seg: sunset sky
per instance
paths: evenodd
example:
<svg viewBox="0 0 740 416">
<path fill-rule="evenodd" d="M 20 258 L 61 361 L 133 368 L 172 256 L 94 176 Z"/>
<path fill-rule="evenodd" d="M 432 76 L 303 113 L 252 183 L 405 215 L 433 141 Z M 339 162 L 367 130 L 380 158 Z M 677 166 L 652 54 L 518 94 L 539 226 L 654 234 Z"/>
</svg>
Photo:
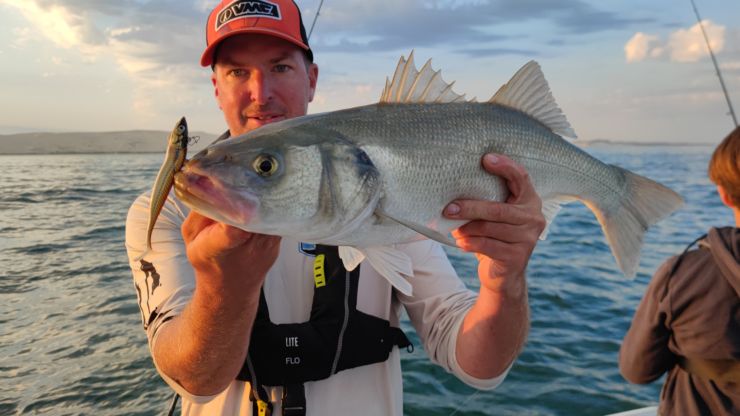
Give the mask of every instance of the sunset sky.
<svg viewBox="0 0 740 416">
<path fill-rule="evenodd" d="M 719 142 L 734 126 L 689 0 L 325 0 L 310 42 L 320 69 L 318 92 L 309 112 L 329 111 L 377 102 L 387 75 L 391 75 L 400 56 L 414 50 L 418 65 L 430 58 L 447 81 L 456 81 L 456 90 L 485 101 L 522 65 L 533 58 L 540 63 L 556 98 L 580 138 L 636 141 Z M 218 133 L 226 126 L 215 102 L 209 78 L 211 68 L 200 68 L 198 61 L 205 44 L 204 32 L 206 16 L 217 0 L 0 0 L 0 36 L 7 41 L 0 44 L 0 134 L 31 131 L 107 131 L 141 129 L 170 130 L 180 116 L 186 116 L 191 130 Z M 740 2 L 733 0 L 696 0 L 734 104 L 740 107 Z M 307 30 L 311 25 L 320 0 L 299 0 Z"/>
</svg>

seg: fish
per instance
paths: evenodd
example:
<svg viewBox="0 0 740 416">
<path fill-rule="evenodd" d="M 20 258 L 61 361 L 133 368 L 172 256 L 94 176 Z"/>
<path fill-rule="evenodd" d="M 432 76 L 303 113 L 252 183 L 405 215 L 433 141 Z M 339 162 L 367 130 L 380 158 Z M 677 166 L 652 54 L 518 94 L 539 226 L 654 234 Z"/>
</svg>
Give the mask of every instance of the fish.
<svg viewBox="0 0 740 416">
<path fill-rule="evenodd" d="M 179 171 L 185 163 L 187 154 L 187 148 L 189 140 L 186 118 L 182 117 L 175 125 L 172 131 L 168 137 L 165 157 L 154 182 L 150 196 L 150 210 L 147 228 L 146 247 L 146 251 L 135 259 L 137 261 L 141 259 L 152 250 L 151 238 L 156 221 L 162 209 L 174 183 L 174 179 L 175 173 Z"/>
<path fill-rule="evenodd" d="M 664 185 L 620 167 L 599 160 L 567 140 L 577 136 L 555 101 L 539 64 L 530 60 L 486 102 L 471 101 L 454 91 L 431 66 L 431 59 L 419 70 L 414 63 L 413 51 L 407 59 L 402 55 L 392 79 L 387 79 L 379 103 L 306 116 L 274 123 L 207 147 L 187 162 L 175 177 L 175 194 L 190 208 L 211 218 L 251 232 L 296 238 L 303 242 L 339 246 L 339 253 L 346 268 L 352 270 L 365 259 L 401 293 L 413 293 L 405 276 L 414 276 L 411 260 L 393 245 L 428 238 L 452 246 L 456 245 L 449 233 L 466 222 L 443 217 L 444 206 L 456 199 L 505 201 L 509 191 L 502 179 L 486 172 L 480 163 L 484 153 L 503 154 L 525 167 L 543 205 L 542 212 L 548 224 L 540 238 L 545 238 L 553 219 L 565 204 L 579 200 L 595 214 L 618 265 L 626 277 L 634 277 L 638 268 L 641 245 L 647 228 L 671 214 L 683 204 L 681 196 Z"/>
</svg>

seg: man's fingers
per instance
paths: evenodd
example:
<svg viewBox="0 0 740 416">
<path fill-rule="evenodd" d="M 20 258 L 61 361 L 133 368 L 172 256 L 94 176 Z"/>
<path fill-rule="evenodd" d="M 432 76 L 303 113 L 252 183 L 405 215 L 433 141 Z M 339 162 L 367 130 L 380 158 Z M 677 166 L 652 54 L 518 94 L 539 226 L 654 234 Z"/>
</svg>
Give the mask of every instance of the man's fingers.
<svg viewBox="0 0 740 416">
<path fill-rule="evenodd" d="M 181 232 L 186 243 L 190 243 L 203 229 L 210 225 L 215 223 L 215 221 L 194 211 L 191 211 L 181 226 Z"/>
<path fill-rule="evenodd" d="M 517 206 L 506 203 L 488 201 L 472 200 L 457 200 L 447 206 L 444 212 L 445 216 L 452 219 L 473 220 L 481 220 L 507 223 L 517 225 L 525 224 L 533 220 L 533 215 Z"/>
<path fill-rule="evenodd" d="M 489 173 L 497 176 L 504 180 L 510 193 L 507 202 L 514 203 L 530 196 L 534 189 L 531 183 L 528 172 L 523 167 L 504 155 L 494 154 L 488 153 L 482 159 L 482 164 L 485 170 Z"/>
<path fill-rule="evenodd" d="M 464 251 L 474 253 L 478 253 L 490 257 L 495 252 L 495 258 L 511 260 L 517 254 L 518 250 L 515 244 L 505 242 L 483 237 L 475 237 L 468 236 L 456 240 L 459 248 Z"/>
<path fill-rule="evenodd" d="M 490 238 L 504 242 L 511 243 L 517 243 L 529 241 L 529 230 L 518 225 L 500 223 L 496 223 L 485 221 L 471 221 L 452 231 L 451 234 L 455 239 L 459 239 L 475 237 L 479 237 Z"/>
<path fill-rule="evenodd" d="M 189 244 L 199 237 L 206 238 L 214 244 L 222 249 L 230 249 L 243 244 L 255 234 L 219 222 L 192 211 L 183 223 L 181 229 L 185 242 Z"/>
</svg>

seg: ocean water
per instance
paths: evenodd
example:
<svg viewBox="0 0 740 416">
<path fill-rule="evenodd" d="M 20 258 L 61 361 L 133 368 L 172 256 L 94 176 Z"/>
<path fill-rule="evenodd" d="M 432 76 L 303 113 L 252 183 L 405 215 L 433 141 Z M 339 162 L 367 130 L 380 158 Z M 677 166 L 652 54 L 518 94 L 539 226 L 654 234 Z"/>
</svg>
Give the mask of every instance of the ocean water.
<svg viewBox="0 0 740 416">
<path fill-rule="evenodd" d="M 165 415 L 171 392 L 154 370 L 148 352 L 124 247 L 124 221 L 128 207 L 137 195 L 149 189 L 163 155 L 145 154 L 109 155 L 84 155 L 0 156 L 2 179 L 0 183 L 0 415 Z M 532 324 L 528 343 L 504 384 L 494 391 L 478 393 L 428 361 L 414 333 L 410 334 L 417 347 L 413 354 L 403 353 L 406 415 L 600 415 L 656 404 L 661 381 L 645 386 L 629 385 L 619 374 L 617 364 L 618 348 L 651 274 L 664 259 L 683 250 L 684 246 L 710 227 L 729 224 L 732 214 L 721 203 L 705 172 L 712 147 L 606 146 L 586 150 L 604 161 L 614 163 L 664 183 L 685 196 L 685 207 L 647 232 L 637 279 L 627 280 L 619 273 L 596 220 L 588 209 L 577 203 L 567 206 L 555 220 L 548 239 L 538 245 L 528 268 Z M 454 265 L 470 287 L 478 287 L 473 256 L 449 250 Z M 407 332 L 414 332 L 406 322 L 402 323 Z"/>
</svg>

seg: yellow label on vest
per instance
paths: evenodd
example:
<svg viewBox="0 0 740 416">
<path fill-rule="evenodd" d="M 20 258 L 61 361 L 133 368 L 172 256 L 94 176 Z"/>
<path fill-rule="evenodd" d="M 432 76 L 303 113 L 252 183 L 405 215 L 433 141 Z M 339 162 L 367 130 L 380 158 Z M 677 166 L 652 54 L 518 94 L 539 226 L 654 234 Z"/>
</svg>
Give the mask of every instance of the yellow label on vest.
<svg viewBox="0 0 740 416">
<path fill-rule="evenodd" d="M 271 410 L 268 403 L 261 400 L 257 400 L 258 414 L 258 416 L 271 416 Z"/>
<path fill-rule="evenodd" d="M 324 263 L 325 255 L 321 254 L 317 255 L 314 261 L 314 280 L 316 288 L 322 287 L 326 285 L 325 273 L 324 268 Z"/>
</svg>

